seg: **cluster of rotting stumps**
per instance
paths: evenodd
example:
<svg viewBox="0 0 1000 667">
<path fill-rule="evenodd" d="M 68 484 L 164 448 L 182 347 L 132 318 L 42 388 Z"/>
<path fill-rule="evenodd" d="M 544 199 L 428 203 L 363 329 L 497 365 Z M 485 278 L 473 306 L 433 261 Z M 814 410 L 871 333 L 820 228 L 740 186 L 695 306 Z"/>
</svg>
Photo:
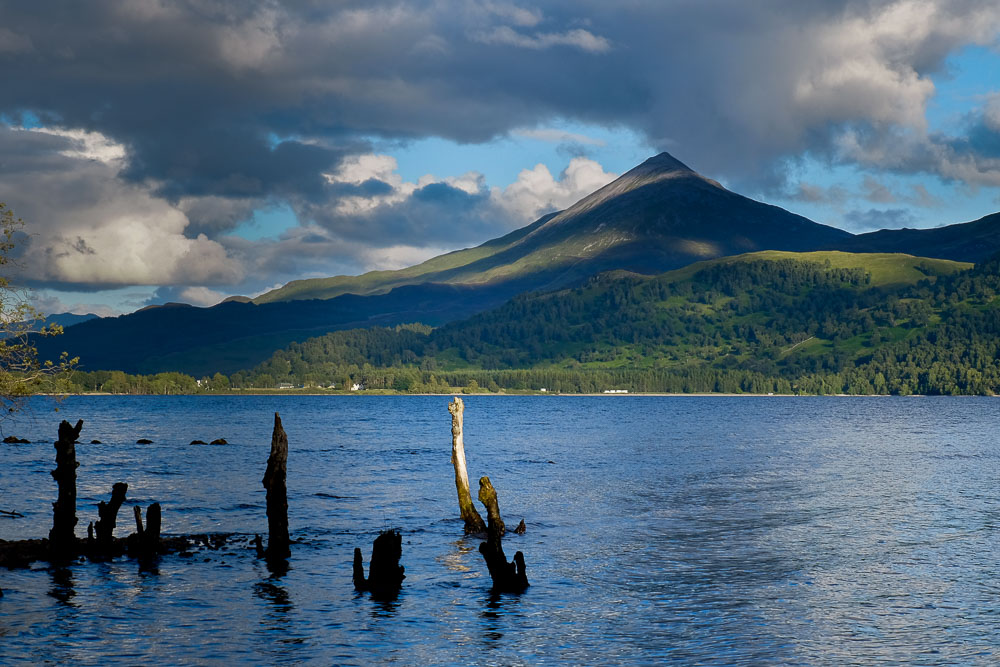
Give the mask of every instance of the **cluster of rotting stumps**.
<svg viewBox="0 0 1000 667">
<path fill-rule="evenodd" d="M 98 504 L 98 520 L 89 524 L 86 540 L 76 537 L 76 481 L 78 464 L 75 449 L 84 422 L 80 419 L 75 426 L 64 420 L 59 426 L 56 448 L 56 469 L 51 473 L 58 485 L 58 498 L 53 504 L 53 525 L 48 538 L 13 541 L 0 540 L 0 567 L 25 567 L 36 561 L 46 561 L 55 566 L 64 566 L 80 560 L 107 560 L 124 555 L 139 561 L 141 567 L 154 569 L 159 557 L 166 554 L 189 556 L 197 549 L 217 550 L 231 543 L 231 533 L 161 536 L 161 508 L 159 503 L 150 504 L 144 525 L 141 507 L 133 506 L 136 531 L 125 538 L 114 537 L 118 511 L 125 502 L 128 485 L 122 481 L 113 485 L 109 502 Z M 508 562 L 501 546 L 506 527 L 499 513 L 497 494 L 488 477 L 480 478 L 479 500 L 486 507 L 488 522 L 484 523 L 471 500 L 464 451 L 463 428 L 464 403 L 457 396 L 448 407 L 452 417 L 452 461 L 454 465 L 461 517 L 464 521 L 466 535 L 484 538 L 479 549 L 485 560 L 492 580 L 494 592 L 521 593 L 528 587 L 523 553 L 516 551 L 513 562 Z M 266 548 L 260 535 L 256 535 L 252 543 L 259 558 L 264 558 L 273 573 L 286 572 L 291 554 L 286 481 L 287 471 L 288 440 L 279 416 L 275 412 L 270 455 L 262 482 L 265 489 L 268 524 L 268 542 Z M 368 576 L 364 573 L 361 548 L 354 549 L 353 584 L 359 592 L 367 591 L 377 598 L 394 598 L 400 591 L 405 575 L 401 565 L 402 539 L 398 529 L 382 530 L 374 541 Z M 523 534 L 526 526 L 522 520 L 514 533 Z"/>
<path fill-rule="evenodd" d="M 162 509 L 157 501 L 144 510 L 138 505 L 132 507 L 136 531 L 123 538 L 114 536 L 119 512 L 126 499 L 129 484 L 120 482 L 113 484 L 108 502 L 99 502 L 97 520 L 88 524 L 86 538 L 80 539 L 75 532 L 77 522 L 77 469 L 80 465 L 76 457 L 76 445 L 83 427 L 83 419 L 73 425 L 64 420 L 59 426 L 56 448 L 56 469 L 51 473 L 58 486 L 57 500 L 53 504 L 53 524 L 47 538 L 12 541 L 0 540 L 0 565 L 8 568 L 27 567 L 33 562 L 43 561 L 60 568 L 81 560 L 106 561 L 124 555 L 139 562 L 141 568 L 154 570 L 160 557 L 168 553 L 186 557 L 201 549 L 218 550 L 229 543 L 231 535 L 223 533 L 161 536 Z"/>
</svg>

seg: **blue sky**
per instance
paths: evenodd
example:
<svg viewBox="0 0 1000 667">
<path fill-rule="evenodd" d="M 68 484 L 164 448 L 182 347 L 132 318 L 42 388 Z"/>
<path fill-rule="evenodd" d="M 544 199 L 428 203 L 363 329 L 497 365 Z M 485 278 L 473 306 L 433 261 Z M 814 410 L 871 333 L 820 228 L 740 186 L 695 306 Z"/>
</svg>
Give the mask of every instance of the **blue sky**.
<svg viewBox="0 0 1000 667">
<path fill-rule="evenodd" d="M 559 2 L 351 0 L 307 11 L 299 5 L 223 0 L 211 5 L 99 0 L 86 4 L 18 3 L 0 9 L 0 67 L 6 84 L 0 110 L 0 198 L 27 221 L 19 279 L 33 288 L 40 309 L 118 313 L 169 300 L 208 305 L 232 294 L 256 294 L 294 279 L 406 266 L 451 249 L 476 245 L 571 203 L 663 149 L 735 191 L 856 233 L 884 227 L 925 227 L 968 221 L 1000 210 L 1000 7 L 984 0 L 828 0 L 818 4 L 780 0 L 665 3 L 641 0 L 620 7 L 594 1 Z"/>
</svg>

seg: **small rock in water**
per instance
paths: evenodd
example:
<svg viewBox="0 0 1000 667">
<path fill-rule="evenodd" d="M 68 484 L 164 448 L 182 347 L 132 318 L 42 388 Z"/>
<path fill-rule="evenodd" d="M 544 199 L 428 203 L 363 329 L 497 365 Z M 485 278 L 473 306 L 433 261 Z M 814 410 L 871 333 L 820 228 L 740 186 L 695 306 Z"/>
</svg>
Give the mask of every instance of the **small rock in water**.
<svg viewBox="0 0 1000 667">
<path fill-rule="evenodd" d="M 30 440 L 19 438 L 16 436 L 11 435 L 4 438 L 2 442 L 6 444 L 30 444 Z"/>
<path fill-rule="evenodd" d="M 219 438 L 212 441 L 208 444 L 215 445 L 225 445 L 230 444 L 223 438 Z"/>
<path fill-rule="evenodd" d="M 138 439 L 135 444 L 154 444 L 151 440 L 143 438 L 144 439 Z"/>
<path fill-rule="evenodd" d="M 94 439 L 94 440 L 91 441 L 90 444 L 103 444 L 102 441 Z"/>
<path fill-rule="evenodd" d="M 190 442 L 190 445 L 203 445 L 207 444 L 205 441 L 196 439 Z"/>
<path fill-rule="evenodd" d="M 526 531 L 526 527 L 523 517 L 520 522 L 516 528 L 514 532 L 517 534 L 524 534 Z"/>
</svg>

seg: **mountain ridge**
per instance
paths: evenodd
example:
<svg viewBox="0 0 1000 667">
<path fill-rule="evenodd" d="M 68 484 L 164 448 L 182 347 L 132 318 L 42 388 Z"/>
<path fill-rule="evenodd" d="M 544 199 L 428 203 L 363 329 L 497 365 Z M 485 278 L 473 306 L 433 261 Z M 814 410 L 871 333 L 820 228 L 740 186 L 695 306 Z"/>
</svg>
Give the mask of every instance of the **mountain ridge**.
<svg viewBox="0 0 1000 667">
<path fill-rule="evenodd" d="M 977 221 L 931 230 L 886 231 L 857 236 L 733 192 L 694 171 L 669 154 L 661 152 L 563 211 L 548 214 L 528 225 L 473 248 L 453 251 L 405 269 L 291 282 L 246 304 L 234 299 L 210 308 L 167 306 L 72 326 L 59 338 L 38 340 L 41 358 L 56 359 L 64 349 L 87 367 L 147 372 L 182 370 L 198 374 L 252 365 L 277 348 L 304 337 L 347 328 L 420 322 L 434 326 L 472 316 L 524 292 L 556 289 L 580 284 L 594 274 L 615 270 L 653 276 L 703 260 L 765 250 L 801 252 L 831 250 L 910 252 L 909 246 L 926 248 L 930 257 L 976 262 L 1000 249 L 1000 213 Z"/>
<path fill-rule="evenodd" d="M 366 295 L 411 282 L 439 282 L 478 285 L 508 282 L 555 288 L 601 271 L 617 268 L 655 274 L 701 259 L 766 249 L 811 250 L 851 238 L 848 232 L 817 223 L 775 206 L 756 201 L 733 192 L 694 171 L 666 152 L 652 157 L 562 211 L 551 213 L 520 229 L 476 247 L 447 253 L 415 266 L 392 272 L 371 272 L 352 280 L 349 276 L 298 281 L 255 298 L 257 304 L 287 299 L 330 298 L 349 291 Z"/>
</svg>

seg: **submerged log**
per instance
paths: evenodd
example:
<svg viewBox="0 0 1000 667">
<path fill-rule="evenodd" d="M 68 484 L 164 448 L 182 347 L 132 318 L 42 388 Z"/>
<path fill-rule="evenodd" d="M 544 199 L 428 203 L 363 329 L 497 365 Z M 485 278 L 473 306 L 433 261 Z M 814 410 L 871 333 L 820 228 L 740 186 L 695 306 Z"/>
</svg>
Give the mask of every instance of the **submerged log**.
<svg viewBox="0 0 1000 667">
<path fill-rule="evenodd" d="M 483 533 L 486 529 L 486 525 L 476 510 L 472 500 L 469 484 L 464 447 L 463 423 L 464 403 L 460 398 L 456 397 L 448 407 L 452 417 L 452 437 L 453 443 L 451 459 L 455 470 L 455 479 L 458 495 L 460 514 L 465 523 L 465 533 Z"/>
<path fill-rule="evenodd" d="M 51 473 L 58 486 L 58 495 L 53 507 L 53 526 L 49 534 L 50 549 L 54 557 L 72 557 L 76 539 L 74 531 L 77 523 L 76 508 L 76 470 L 79 464 L 76 460 L 75 444 L 79 437 L 84 422 L 80 419 L 74 427 L 63 419 L 58 429 L 58 439 L 55 444 L 56 454 L 56 469 Z"/>
<path fill-rule="evenodd" d="M 106 503 L 101 501 L 98 506 L 99 519 L 94 526 L 98 551 L 106 553 L 110 551 L 113 540 L 113 532 L 116 526 L 117 515 L 120 508 L 124 502 L 128 486 L 124 481 L 113 484 L 110 502 Z"/>
<path fill-rule="evenodd" d="M 375 597 L 393 597 L 398 593 L 405 578 L 404 567 L 398 564 L 401 557 L 401 535 L 399 530 L 383 530 L 374 541 L 369 568 L 369 577 L 365 579 L 361 548 L 355 548 L 353 566 L 353 580 L 356 591 L 371 591 Z"/>
<path fill-rule="evenodd" d="M 282 559 L 290 556 L 290 543 L 287 511 L 288 511 L 286 482 L 288 445 L 287 436 L 282 427 L 279 415 L 276 411 L 275 415 L 270 454 L 262 483 L 266 491 L 266 511 L 268 519 L 269 538 L 265 556 L 271 559 Z"/>
<path fill-rule="evenodd" d="M 485 560 L 493 583 L 493 590 L 497 592 L 505 592 L 520 593 L 529 586 L 523 553 L 519 550 L 515 554 L 513 562 L 508 563 L 502 547 L 502 537 L 504 533 L 504 527 L 499 514 L 496 493 L 488 477 L 481 477 L 479 498 L 488 508 L 488 520 L 487 541 L 480 544 L 479 549 Z"/>
</svg>

